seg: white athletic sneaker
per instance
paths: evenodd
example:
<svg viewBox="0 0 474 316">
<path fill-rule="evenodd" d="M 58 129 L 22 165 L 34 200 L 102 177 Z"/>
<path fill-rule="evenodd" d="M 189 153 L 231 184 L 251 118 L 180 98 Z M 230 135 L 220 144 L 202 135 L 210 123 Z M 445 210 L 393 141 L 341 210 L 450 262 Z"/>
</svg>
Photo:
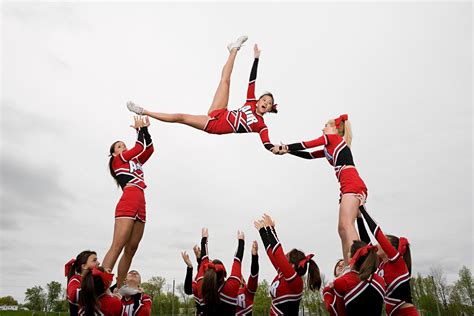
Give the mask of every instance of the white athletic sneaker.
<svg viewBox="0 0 474 316">
<path fill-rule="evenodd" d="M 131 101 L 128 101 L 127 103 L 127 107 L 129 111 L 133 112 L 139 115 L 142 115 L 144 111 L 145 110 L 141 107 L 135 104 Z"/>
<path fill-rule="evenodd" d="M 236 41 L 229 44 L 228 43 L 227 49 L 228 47 L 229 52 L 231 52 L 233 48 L 237 48 L 237 50 L 239 50 L 244 42 L 246 42 L 248 38 L 248 36 L 244 35 L 242 36 L 240 36 Z"/>
</svg>

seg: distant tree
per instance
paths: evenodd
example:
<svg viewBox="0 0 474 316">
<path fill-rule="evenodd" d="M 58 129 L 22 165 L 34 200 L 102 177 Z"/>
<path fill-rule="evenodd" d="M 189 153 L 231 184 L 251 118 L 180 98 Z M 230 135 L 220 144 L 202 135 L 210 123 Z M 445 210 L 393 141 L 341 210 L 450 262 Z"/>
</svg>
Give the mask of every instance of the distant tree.
<svg viewBox="0 0 474 316">
<path fill-rule="evenodd" d="M 166 279 L 162 277 L 158 276 L 154 276 L 146 282 L 142 283 L 142 289 L 143 287 L 145 293 L 149 295 L 153 301 L 155 297 L 159 296 L 162 292 L 163 288 L 166 283 Z"/>
<path fill-rule="evenodd" d="M 46 285 L 47 293 L 46 306 L 46 310 L 47 312 L 56 311 L 58 311 L 54 309 L 58 306 L 58 303 L 61 299 L 62 288 L 61 283 L 54 281 L 52 281 Z"/>
<path fill-rule="evenodd" d="M 447 312 L 448 306 L 448 301 L 449 293 L 450 289 L 447 283 L 446 277 L 443 270 L 440 265 L 436 267 L 432 268 L 431 267 L 430 273 L 432 277 L 432 279 L 434 283 L 436 295 L 438 301 L 441 301 L 442 305 L 441 309 L 445 312 L 443 314 Z"/>
<path fill-rule="evenodd" d="M 174 307 L 174 314 L 178 314 L 179 309 L 180 305 L 179 301 L 179 297 L 169 292 L 167 293 L 162 293 L 155 297 L 152 304 L 152 314 L 163 315 L 171 315 L 173 310 L 173 305 Z"/>
<path fill-rule="evenodd" d="M 11 296 L 6 296 L 4 297 L 0 297 L 0 306 L 17 306 L 18 304 L 18 302 Z"/>
<path fill-rule="evenodd" d="M 47 296 L 44 290 L 41 286 L 35 286 L 32 288 L 28 288 L 25 293 L 25 299 L 26 303 L 23 306 L 27 308 L 32 311 L 40 311 L 44 312 L 46 309 L 46 304 Z"/>
<path fill-rule="evenodd" d="M 253 306 L 253 315 L 269 315 L 270 308 L 271 304 L 271 298 L 269 292 L 269 286 L 268 281 L 264 280 L 259 283 L 254 299 Z"/>
</svg>

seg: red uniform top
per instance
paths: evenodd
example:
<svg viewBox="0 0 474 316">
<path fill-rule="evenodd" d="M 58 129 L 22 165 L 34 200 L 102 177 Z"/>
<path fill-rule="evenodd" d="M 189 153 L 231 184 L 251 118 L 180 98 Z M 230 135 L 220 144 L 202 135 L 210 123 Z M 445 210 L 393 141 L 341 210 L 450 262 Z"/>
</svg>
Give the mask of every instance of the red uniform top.
<svg viewBox="0 0 474 316">
<path fill-rule="evenodd" d="M 386 289 L 386 298 L 385 296 L 386 310 L 388 315 L 393 315 L 404 303 L 412 303 L 412 300 L 410 284 L 411 275 L 403 257 L 405 249 L 401 253 L 396 249 L 392 245 L 386 237 L 378 225 L 370 216 L 367 212 L 364 206 L 360 206 L 360 210 L 370 229 L 380 246 L 388 257 L 388 260 L 380 263 L 377 272 L 377 274 L 385 279 Z"/>
<path fill-rule="evenodd" d="M 104 293 L 99 298 L 100 307 L 100 311 L 97 311 L 96 314 L 98 316 L 126 316 L 128 315 L 124 313 L 122 314 L 123 309 L 122 304 L 120 299 L 111 295 Z M 79 315 L 84 315 L 84 312 L 82 308 L 79 311 Z"/>
<path fill-rule="evenodd" d="M 146 294 L 140 294 L 140 293 L 127 298 L 123 297 L 122 300 L 123 309 L 127 316 L 150 316 L 151 312 L 151 308 L 152 302 L 150 297 Z"/>
<path fill-rule="evenodd" d="M 67 286 L 67 299 L 69 303 L 69 308 L 70 316 L 77 316 L 79 311 L 79 295 L 81 288 L 82 275 L 76 274 L 69 279 Z"/>
<path fill-rule="evenodd" d="M 147 187 L 144 181 L 144 175 L 142 165 L 147 161 L 154 151 L 154 147 L 146 127 L 144 127 L 139 130 L 137 140 L 135 146 L 128 150 L 124 151 L 119 155 L 115 156 L 112 162 L 112 167 L 119 183 L 122 189 L 127 185 L 131 185 L 144 189 Z M 144 138 L 147 142 L 146 149 L 145 147 Z"/>
<path fill-rule="evenodd" d="M 377 316 L 381 315 L 385 292 L 385 284 L 383 278 L 374 273 L 366 281 L 361 281 L 358 277 L 358 272 L 354 271 L 350 271 L 334 280 L 334 294 L 342 298 L 344 302 L 346 315 L 352 315 L 357 316 L 361 315 L 368 316 L 372 315 Z M 342 315 L 342 311 L 338 310 L 339 315 Z"/>
<path fill-rule="evenodd" d="M 230 276 L 224 281 L 218 290 L 219 293 L 220 303 L 217 310 L 217 315 L 235 315 L 238 291 L 239 293 L 241 274 L 241 262 L 243 255 L 244 241 L 240 239 L 237 251 L 234 257 L 234 261 L 232 267 Z M 201 264 L 195 280 L 193 283 L 193 292 L 196 302 L 196 306 L 201 305 L 197 309 L 201 310 L 202 315 L 206 315 L 209 313 L 203 300 L 202 290 L 202 286 L 204 271 L 207 263 L 209 263 L 209 258 L 207 252 L 207 238 L 203 237 L 201 241 Z"/>
<path fill-rule="evenodd" d="M 340 173 L 344 167 L 349 165 L 354 166 L 352 154 L 344 139 L 339 134 L 324 134 L 324 135 L 316 139 L 309 141 L 305 141 L 288 145 L 291 154 L 308 159 L 312 159 L 326 157 L 329 163 L 335 168 L 336 176 L 339 180 L 340 176 Z M 311 152 L 303 152 L 301 151 L 310 148 L 318 147 L 319 146 L 324 146 L 323 150 L 318 150 Z"/>
<path fill-rule="evenodd" d="M 237 306 L 235 315 L 252 315 L 253 302 L 255 294 L 257 290 L 258 284 L 258 269 L 259 271 L 258 262 L 258 255 L 252 255 L 251 273 L 245 286 L 239 289 L 237 300 Z"/>
<path fill-rule="evenodd" d="M 302 278 L 295 270 L 289 262 L 284 253 L 281 245 L 278 239 L 274 228 L 261 228 L 259 232 L 266 250 L 268 257 L 278 273 L 274 279 L 270 287 L 270 293 L 272 300 L 270 315 L 298 315 L 299 306 L 303 293 L 304 282 Z"/>
</svg>

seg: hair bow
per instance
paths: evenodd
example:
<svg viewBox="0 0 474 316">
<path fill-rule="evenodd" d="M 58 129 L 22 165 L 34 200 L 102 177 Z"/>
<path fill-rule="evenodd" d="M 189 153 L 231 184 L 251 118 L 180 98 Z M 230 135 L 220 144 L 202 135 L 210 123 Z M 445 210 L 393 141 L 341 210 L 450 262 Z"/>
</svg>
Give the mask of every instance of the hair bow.
<svg viewBox="0 0 474 316">
<path fill-rule="evenodd" d="M 348 120 L 348 115 L 346 114 L 341 114 L 338 118 L 334 119 L 335 121 L 336 128 L 339 128 L 341 123 L 342 122 Z"/>
<path fill-rule="evenodd" d="M 74 264 L 76 260 L 74 259 L 72 259 L 66 263 L 65 266 L 65 276 L 68 277 L 71 269 L 72 269 Z"/>
<path fill-rule="evenodd" d="M 362 257 L 366 256 L 369 252 L 370 251 L 374 249 L 376 250 L 378 249 L 377 246 L 369 245 L 359 248 L 353 256 L 350 262 L 350 266 L 352 266 Z"/>
<path fill-rule="evenodd" d="M 298 265 L 298 268 L 304 268 L 307 263 L 311 260 L 314 255 L 315 254 L 308 254 L 306 257 L 301 260 L 300 261 Z"/>
</svg>

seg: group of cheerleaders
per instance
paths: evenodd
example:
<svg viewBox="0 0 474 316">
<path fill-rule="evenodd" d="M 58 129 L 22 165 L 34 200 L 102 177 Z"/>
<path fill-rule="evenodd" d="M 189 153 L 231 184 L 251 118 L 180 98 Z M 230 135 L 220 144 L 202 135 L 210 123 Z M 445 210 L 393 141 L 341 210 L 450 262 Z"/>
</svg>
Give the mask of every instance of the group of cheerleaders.
<svg viewBox="0 0 474 316">
<path fill-rule="evenodd" d="M 140 275 L 136 270 L 128 271 L 143 234 L 146 219 L 145 186 L 142 167 L 154 151 L 152 140 L 148 130 L 149 117 L 165 122 L 180 123 L 214 134 L 245 133 L 258 133 L 265 148 L 276 155 L 289 154 L 307 159 L 326 158 L 333 167 L 340 185 L 339 215 L 338 230 L 341 241 L 343 258 L 338 261 L 334 269 L 334 280 L 326 285 L 322 291 L 325 305 L 330 315 L 381 315 L 384 303 L 387 315 L 419 315 L 413 303 L 410 290 L 411 262 L 409 243 L 406 238 L 385 235 L 364 207 L 368 190 L 356 170 L 351 151 L 351 127 L 347 115 L 342 115 L 325 123 L 322 136 L 313 140 L 284 145 L 273 145 L 269 139 L 268 130 L 263 118 L 266 113 L 277 113 L 277 106 L 271 93 L 265 93 L 257 99 L 255 95 L 255 84 L 260 54 L 258 46 L 254 46 L 254 58 L 245 105 L 237 110 L 227 110 L 232 69 L 238 52 L 247 37 L 243 36 L 227 46 L 230 54 L 223 68 L 220 82 L 207 115 L 169 114 L 149 111 L 131 102 L 127 102 L 128 109 L 138 115 L 132 126 L 138 134 L 135 146 L 129 149 L 120 140 L 111 144 L 109 166 L 111 175 L 124 192 L 116 207 L 114 232 L 112 244 L 100 267 L 95 251 L 84 251 L 66 264 L 67 292 L 71 315 L 151 315 L 151 299 L 142 290 Z M 185 293 L 195 297 L 196 315 L 251 315 L 254 296 L 257 290 L 259 265 L 258 258 L 258 245 L 255 240 L 252 245 L 251 273 L 246 283 L 240 270 L 244 252 L 244 234 L 240 231 L 237 235 L 238 245 L 229 276 L 222 261 L 208 258 L 208 229 L 202 228 L 201 247 L 194 246 L 198 271 L 193 281 L 193 264 L 186 252 L 181 253 L 187 269 L 184 287 Z M 305 286 L 304 275 L 308 274 L 306 284 L 310 290 L 315 291 L 321 288 L 320 271 L 311 254 L 306 254 L 296 248 L 284 253 L 273 219 L 267 213 L 255 220 L 254 224 L 260 235 L 265 251 L 277 273 L 270 287 L 271 304 L 270 315 L 297 315 Z M 113 279 L 112 269 L 123 250 L 122 255 L 118 264 L 116 285 L 111 287 Z M 315 147 L 323 147 L 317 151 L 307 150 Z M 377 240 L 377 245 L 372 244 L 371 240 Z"/>
</svg>

